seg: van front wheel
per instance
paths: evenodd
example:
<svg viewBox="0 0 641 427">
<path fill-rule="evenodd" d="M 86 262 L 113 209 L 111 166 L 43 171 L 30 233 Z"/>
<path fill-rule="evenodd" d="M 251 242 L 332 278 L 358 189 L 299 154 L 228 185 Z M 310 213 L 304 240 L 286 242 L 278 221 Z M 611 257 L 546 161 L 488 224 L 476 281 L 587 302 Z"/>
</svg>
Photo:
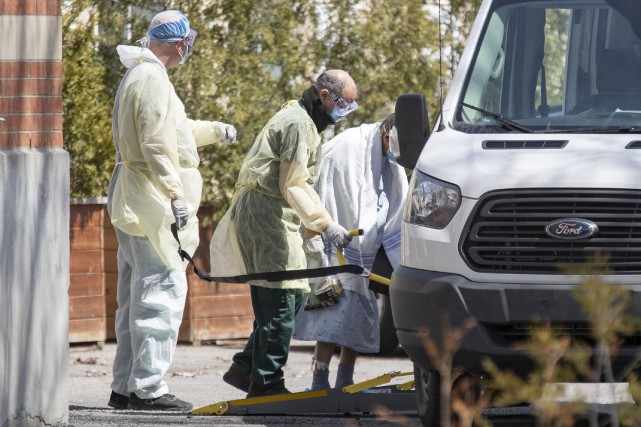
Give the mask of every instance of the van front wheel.
<svg viewBox="0 0 641 427">
<path fill-rule="evenodd" d="M 414 373 L 418 412 L 422 424 L 427 427 L 438 427 L 440 420 L 440 375 L 435 371 L 424 369 L 414 364 Z"/>
</svg>

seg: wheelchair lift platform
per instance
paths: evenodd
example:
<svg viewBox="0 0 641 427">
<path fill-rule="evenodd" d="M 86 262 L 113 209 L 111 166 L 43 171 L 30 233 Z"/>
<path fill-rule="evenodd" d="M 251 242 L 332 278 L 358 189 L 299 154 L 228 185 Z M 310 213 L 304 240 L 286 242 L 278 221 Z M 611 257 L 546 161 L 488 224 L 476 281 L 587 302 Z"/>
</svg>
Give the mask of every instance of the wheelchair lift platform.
<svg viewBox="0 0 641 427">
<path fill-rule="evenodd" d="M 376 378 L 368 380 L 339 389 L 331 389 L 265 396 L 219 402 L 193 410 L 191 414 L 198 415 L 291 415 L 314 414 L 334 414 L 341 415 L 387 413 L 392 412 L 417 412 L 417 405 L 413 381 L 395 385 L 381 385 L 389 383 L 392 379 L 400 376 L 413 375 L 413 372 L 392 372 Z"/>
</svg>

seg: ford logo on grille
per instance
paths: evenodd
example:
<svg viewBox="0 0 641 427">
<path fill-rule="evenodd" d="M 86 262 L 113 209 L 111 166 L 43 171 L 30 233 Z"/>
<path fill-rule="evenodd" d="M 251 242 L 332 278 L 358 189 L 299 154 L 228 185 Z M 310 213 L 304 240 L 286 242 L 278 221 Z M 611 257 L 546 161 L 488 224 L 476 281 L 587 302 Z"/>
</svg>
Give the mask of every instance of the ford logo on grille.
<svg viewBox="0 0 641 427">
<path fill-rule="evenodd" d="M 589 238 L 597 234 L 599 230 L 597 224 L 589 220 L 574 218 L 567 218 L 556 220 L 547 225 L 545 229 L 546 234 L 553 238 L 567 240 L 577 240 Z"/>
</svg>

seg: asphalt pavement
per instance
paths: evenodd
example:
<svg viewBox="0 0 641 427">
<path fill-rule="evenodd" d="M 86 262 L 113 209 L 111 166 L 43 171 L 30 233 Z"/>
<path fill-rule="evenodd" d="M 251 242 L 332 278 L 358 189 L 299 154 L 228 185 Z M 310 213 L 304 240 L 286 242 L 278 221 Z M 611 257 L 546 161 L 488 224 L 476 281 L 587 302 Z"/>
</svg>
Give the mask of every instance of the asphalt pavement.
<svg viewBox="0 0 641 427">
<path fill-rule="evenodd" d="M 166 412 L 114 410 L 107 406 L 110 391 L 111 369 L 115 353 L 115 343 L 108 342 L 101 349 L 94 345 L 71 345 L 69 355 L 69 417 L 68 426 L 117 426 L 121 427 L 152 426 L 252 425 L 257 426 L 363 426 L 396 425 L 419 426 L 420 422 L 415 412 L 380 415 L 363 414 L 351 415 L 338 414 L 334 415 L 268 416 L 197 415 Z M 196 409 L 220 402 L 245 398 L 245 393 L 224 383 L 222 377 L 231 363 L 232 355 L 244 346 L 244 341 L 222 341 L 217 343 L 197 346 L 186 344 L 178 345 L 172 366 L 165 378 L 172 394 L 192 403 Z M 293 392 L 305 391 L 311 384 L 313 343 L 294 340 L 288 362 L 284 369 L 287 388 Z M 409 372 L 413 369 L 411 360 L 400 350 L 390 357 L 363 356 L 358 359 L 354 376 L 357 383 L 391 372 Z M 330 379 L 333 384 L 338 363 L 338 356 L 334 356 L 330 368 Z M 394 379 L 392 383 L 408 381 L 407 377 Z"/>
</svg>

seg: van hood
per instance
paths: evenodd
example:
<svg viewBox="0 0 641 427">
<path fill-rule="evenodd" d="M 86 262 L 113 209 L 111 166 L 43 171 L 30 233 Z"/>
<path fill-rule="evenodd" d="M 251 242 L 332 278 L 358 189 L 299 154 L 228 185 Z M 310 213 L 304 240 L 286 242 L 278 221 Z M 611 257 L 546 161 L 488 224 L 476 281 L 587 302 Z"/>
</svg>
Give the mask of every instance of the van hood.
<svg viewBox="0 0 641 427">
<path fill-rule="evenodd" d="M 446 129 L 431 135 L 417 163 L 417 169 L 435 178 L 457 185 L 465 198 L 478 198 L 488 191 L 515 188 L 596 188 L 641 189 L 641 150 L 627 147 L 634 141 L 638 141 L 641 149 L 641 136 L 612 134 L 581 135 L 545 134 L 476 134 L 472 135 Z M 544 140 L 547 146 L 562 148 L 539 148 Z"/>
</svg>

